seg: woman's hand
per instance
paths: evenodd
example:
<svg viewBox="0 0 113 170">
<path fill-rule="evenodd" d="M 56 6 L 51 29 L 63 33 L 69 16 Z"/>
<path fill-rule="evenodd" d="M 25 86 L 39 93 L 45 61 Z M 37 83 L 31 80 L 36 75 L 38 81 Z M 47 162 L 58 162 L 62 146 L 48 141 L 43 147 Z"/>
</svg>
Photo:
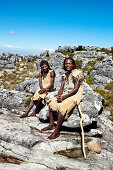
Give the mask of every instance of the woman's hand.
<svg viewBox="0 0 113 170">
<path fill-rule="evenodd" d="M 57 102 L 60 103 L 66 98 L 63 96 L 59 96 L 61 95 L 57 96 Z"/>
</svg>

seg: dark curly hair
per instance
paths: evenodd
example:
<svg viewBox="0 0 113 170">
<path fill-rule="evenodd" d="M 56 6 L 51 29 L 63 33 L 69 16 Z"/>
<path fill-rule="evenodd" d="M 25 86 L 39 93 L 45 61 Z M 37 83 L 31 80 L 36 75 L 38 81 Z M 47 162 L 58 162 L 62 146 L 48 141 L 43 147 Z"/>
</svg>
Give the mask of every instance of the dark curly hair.
<svg viewBox="0 0 113 170">
<path fill-rule="evenodd" d="M 49 70 L 51 70 L 51 69 L 49 65 L 48 61 L 44 60 L 43 59 L 40 63 L 40 67 L 42 67 L 42 65 L 47 65 Z M 41 68 L 41 74 L 43 74 L 43 70 Z"/>
<path fill-rule="evenodd" d="M 72 60 L 73 68 L 74 70 L 76 67 L 75 62 L 73 58 L 67 57 L 69 58 L 65 58 L 63 63 L 63 67 L 62 68 L 66 71 L 67 71 L 65 67 L 65 64 L 66 60 L 70 59 L 68 60 Z"/>
<path fill-rule="evenodd" d="M 40 63 L 40 67 L 42 67 L 43 64 L 44 66 L 44 64 L 48 66 L 48 67 L 50 71 L 50 67 L 48 61 L 44 60 L 43 59 Z"/>
</svg>

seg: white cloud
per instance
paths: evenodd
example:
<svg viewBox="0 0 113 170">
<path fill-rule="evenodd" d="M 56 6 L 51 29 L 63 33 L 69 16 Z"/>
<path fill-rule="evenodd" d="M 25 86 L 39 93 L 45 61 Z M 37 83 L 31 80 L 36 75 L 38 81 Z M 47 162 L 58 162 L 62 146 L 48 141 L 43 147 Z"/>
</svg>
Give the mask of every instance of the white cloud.
<svg viewBox="0 0 113 170">
<path fill-rule="evenodd" d="M 45 51 L 46 50 L 47 50 L 51 53 L 55 51 L 54 49 L 40 48 L 41 49 L 37 48 L 23 48 L 18 46 L 14 46 L 9 44 L 2 44 L 4 45 L 0 46 L 0 53 L 5 52 L 15 53 L 20 54 L 26 55 L 33 54 L 39 54 Z"/>
<path fill-rule="evenodd" d="M 56 51 L 53 49 L 47 49 L 45 48 L 41 50 L 45 51 L 47 50 L 51 52 Z"/>
<path fill-rule="evenodd" d="M 17 46 L 14 46 L 7 44 L 2 45 L 7 48 L 21 48 Z"/>
<path fill-rule="evenodd" d="M 16 32 L 15 31 L 11 31 L 8 33 L 12 34 L 16 34 Z"/>
</svg>

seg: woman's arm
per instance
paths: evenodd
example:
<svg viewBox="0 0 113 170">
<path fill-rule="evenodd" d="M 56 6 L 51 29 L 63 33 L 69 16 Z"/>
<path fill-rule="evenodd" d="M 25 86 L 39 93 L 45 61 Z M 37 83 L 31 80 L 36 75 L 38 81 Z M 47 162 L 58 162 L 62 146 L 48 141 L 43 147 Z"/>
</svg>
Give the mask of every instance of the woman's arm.
<svg viewBox="0 0 113 170">
<path fill-rule="evenodd" d="M 61 96 L 63 93 L 65 83 L 65 79 L 63 75 L 61 79 L 61 84 L 60 88 L 58 92 L 58 96 Z"/>
<path fill-rule="evenodd" d="M 42 94 L 46 91 L 46 88 L 43 88 L 42 81 L 42 74 L 40 72 L 39 77 L 39 84 L 41 91 L 40 89 L 39 93 Z"/>
<path fill-rule="evenodd" d="M 50 84 L 47 88 L 46 86 L 46 91 L 50 91 L 53 86 L 54 86 L 55 76 L 55 72 L 53 71 L 51 72 L 50 73 Z"/>
<path fill-rule="evenodd" d="M 67 98 L 72 96 L 77 93 L 78 90 L 80 86 L 80 81 L 76 82 L 75 81 L 74 88 L 74 89 L 65 95 L 61 96 L 60 95 L 57 99 L 58 102 L 61 102 Z"/>
</svg>

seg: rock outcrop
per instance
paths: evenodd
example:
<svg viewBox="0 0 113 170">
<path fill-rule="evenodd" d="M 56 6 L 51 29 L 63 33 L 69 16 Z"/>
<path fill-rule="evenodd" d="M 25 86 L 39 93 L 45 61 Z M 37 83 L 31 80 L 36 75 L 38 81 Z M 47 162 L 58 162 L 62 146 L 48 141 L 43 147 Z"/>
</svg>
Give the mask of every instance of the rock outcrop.
<svg viewBox="0 0 113 170">
<path fill-rule="evenodd" d="M 0 115 L 0 127 L 1 125 L 0 132 L 0 157 L 3 159 L 4 158 L 10 161 L 10 164 L 2 163 L 0 165 L 0 169 L 21 169 L 25 170 L 26 168 L 35 170 L 40 169 L 80 169 L 86 170 L 87 169 L 96 169 L 100 170 L 107 169 L 113 169 L 113 142 L 112 144 L 113 138 L 113 124 L 108 118 L 110 112 L 104 111 L 98 118 L 98 128 L 94 129 L 90 127 L 85 132 L 85 148 L 87 156 L 86 160 L 83 158 L 81 148 L 81 142 L 80 129 L 62 129 L 60 137 L 54 140 L 49 140 L 46 138 L 50 135 L 51 131 L 40 133 L 40 129 L 48 125 L 45 123 L 41 123 L 38 118 L 31 118 L 20 119 L 19 116 L 10 113 L 10 112 L 3 109 Z M 92 152 L 92 146 L 89 147 L 88 143 L 93 140 L 95 144 L 95 142 L 100 144 L 101 149 L 97 155 L 97 150 Z M 18 160 L 19 161 L 15 161 L 15 159 Z"/>
<path fill-rule="evenodd" d="M 0 68 L 13 68 L 20 60 L 24 58 L 22 55 L 15 54 L 9 53 L 2 53 L 4 54 L 0 55 Z"/>
<path fill-rule="evenodd" d="M 100 62 L 97 62 L 94 66 L 94 70 L 90 72 L 92 73 L 89 74 L 89 77 L 94 77 L 94 79 L 93 83 L 92 88 L 104 89 L 104 86 L 108 83 L 112 81 L 113 81 L 113 63 L 112 56 L 107 56 L 105 59 Z"/>
<path fill-rule="evenodd" d="M 31 62 L 34 61 L 37 67 L 38 71 L 30 72 L 32 79 L 23 82 L 18 85 L 15 90 L 0 89 L 0 159 L 0 170 L 7 169 L 12 170 L 16 170 L 20 169 L 25 170 L 27 169 L 32 170 L 42 169 L 71 170 L 79 169 L 88 170 L 100 170 L 113 169 L 113 123 L 110 119 L 111 113 L 103 108 L 102 104 L 104 100 L 103 97 L 98 94 L 91 89 L 96 88 L 104 89 L 104 85 L 109 82 L 113 80 L 113 62 L 112 57 L 106 54 L 101 52 L 96 52 L 100 50 L 100 48 L 94 47 L 86 47 L 82 46 L 76 47 L 66 46 L 64 47 L 60 47 L 54 53 L 50 54 L 46 51 L 38 56 L 36 61 L 36 56 L 32 55 L 26 56 L 22 56 L 14 54 L 5 53 L 0 56 L 0 68 L 8 67 L 9 68 L 15 67 L 15 65 L 25 57 L 27 61 Z M 21 114 L 25 113 L 26 109 L 25 104 L 30 102 L 30 96 L 32 97 L 36 90 L 38 85 L 38 81 L 37 76 L 40 71 L 40 62 L 42 59 L 46 59 L 49 61 L 51 68 L 55 70 L 56 74 L 56 78 L 55 83 L 56 90 L 45 98 L 50 98 L 56 95 L 60 86 L 61 75 L 65 72 L 62 69 L 62 65 L 65 57 L 69 57 L 62 54 L 65 52 L 70 52 L 74 54 L 73 57 L 76 60 L 82 60 L 82 70 L 89 61 L 96 61 L 93 67 L 94 69 L 89 73 L 85 72 L 85 77 L 89 78 L 93 77 L 94 81 L 91 87 L 85 82 L 83 84 L 83 99 L 81 103 L 81 110 L 84 116 L 83 124 L 85 137 L 85 148 L 87 159 L 84 159 L 81 146 L 81 140 L 80 117 L 79 112 L 77 107 L 75 107 L 72 113 L 69 117 L 67 121 L 64 121 L 61 130 L 61 136 L 54 140 L 49 140 L 48 137 L 53 131 L 42 132 L 39 130 L 48 125 L 49 121 L 48 115 L 49 111 L 48 106 L 44 106 L 42 110 L 37 115 L 37 117 L 30 117 L 21 119 L 20 116 Z M 0 75 L 3 74 L 1 69 Z M 30 114 L 34 110 L 31 110 Z M 102 59 L 100 62 L 100 58 Z"/>
</svg>

